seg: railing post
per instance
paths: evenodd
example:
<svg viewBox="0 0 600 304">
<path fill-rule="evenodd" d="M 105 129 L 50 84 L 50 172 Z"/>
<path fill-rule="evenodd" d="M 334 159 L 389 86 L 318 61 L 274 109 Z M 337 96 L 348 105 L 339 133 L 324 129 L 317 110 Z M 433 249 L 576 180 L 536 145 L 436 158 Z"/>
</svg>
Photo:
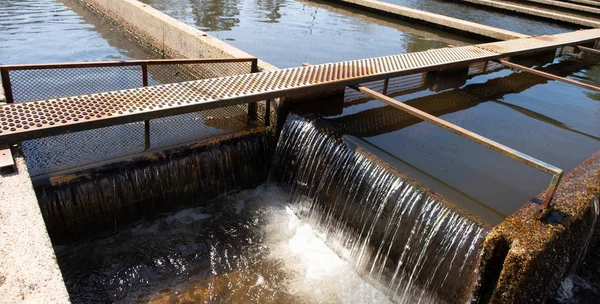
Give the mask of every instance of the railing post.
<svg viewBox="0 0 600 304">
<path fill-rule="evenodd" d="M 1 67 L 0 69 L 0 73 L 2 80 L 2 84 L 6 100 L 6 103 L 13 103 L 14 101 L 12 91 L 12 87 L 10 79 L 9 70 L 7 67 Z"/>
<path fill-rule="evenodd" d="M 257 112 L 258 108 L 256 102 L 253 102 L 248 104 L 248 118 L 251 120 L 255 120 L 257 117 Z M 251 73 L 257 73 L 259 72 L 258 65 L 258 60 L 259 59 L 255 58 L 251 61 Z"/>
<path fill-rule="evenodd" d="M 146 62 L 142 62 L 144 63 L 141 63 L 142 73 L 142 86 L 148 86 L 148 65 Z"/>
<path fill-rule="evenodd" d="M 150 146 L 150 125 L 149 120 L 144 120 L 144 151 L 148 150 Z M 148 86 L 148 66 L 147 62 L 143 62 L 141 63 L 142 73 L 142 86 L 145 86 L 144 87 Z"/>
<path fill-rule="evenodd" d="M 382 92 L 383 95 L 386 95 L 388 90 L 389 82 L 389 78 L 388 78 L 384 80 Z"/>
</svg>

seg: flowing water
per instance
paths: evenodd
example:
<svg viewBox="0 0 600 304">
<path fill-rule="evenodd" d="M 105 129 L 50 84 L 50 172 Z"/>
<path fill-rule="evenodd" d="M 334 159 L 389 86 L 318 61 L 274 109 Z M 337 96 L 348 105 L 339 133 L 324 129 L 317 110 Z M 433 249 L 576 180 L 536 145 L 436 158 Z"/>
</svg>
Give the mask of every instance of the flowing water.
<svg viewBox="0 0 600 304">
<path fill-rule="evenodd" d="M 323 130 L 309 120 L 292 115 L 282 132 L 269 180 L 269 187 L 265 186 L 152 221 L 144 223 L 109 237 L 56 248 L 59 263 L 74 302 L 206 302 L 215 301 L 325 303 L 436 303 L 464 301 L 471 296 L 479 247 L 488 230 L 440 202 L 442 201 L 370 157 L 356 152 L 355 147 L 340 140 L 329 131 Z M 173 179 L 179 178 L 178 170 L 172 170 Z M 60 202 L 50 203 L 59 209 Z"/>
<path fill-rule="evenodd" d="M 339 257 L 329 249 L 310 225 L 296 217 L 293 212 L 282 203 L 286 195 L 280 189 L 262 187 L 250 191 L 246 191 L 212 205 L 185 210 L 163 218 L 141 224 L 111 237 L 83 243 L 75 246 L 56 248 L 58 259 L 73 303 L 139 302 L 166 303 L 233 303 L 385 303 L 389 301 L 382 292 L 360 277 L 351 264 Z"/>
</svg>

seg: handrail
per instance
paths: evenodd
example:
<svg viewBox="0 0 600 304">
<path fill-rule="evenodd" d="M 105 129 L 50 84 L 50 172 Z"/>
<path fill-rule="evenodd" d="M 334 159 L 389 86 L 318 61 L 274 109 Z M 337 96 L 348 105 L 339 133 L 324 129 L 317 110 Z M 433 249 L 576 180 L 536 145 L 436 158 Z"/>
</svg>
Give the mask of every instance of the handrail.
<svg viewBox="0 0 600 304">
<path fill-rule="evenodd" d="M 180 65 L 189 64 L 229 63 L 240 62 L 251 62 L 251 73 L 258 72 L 258 59 L 255 57 L 239 57 L 237 58 L 210 58 L 188 59 L 159 59 L 137 60 L 110 61 L 92 62 L 72 62 L 54 63 L 32 64 L 20 64 L 4 65 L 0 66 L 0 75 L 2 79 L 2 85 L 7 103 L 14 103 L 10 73 L 10 71 L 38 70 L 59 69 L 84 68 L 116 67 L 131 66 L 140 66 L 142 70 L 142 86 L 148 86 L 148 66 L 157 65 L 180 64 Z"/>
<path fill-rule="evenodd" d="M 366 95 L 383 102 L 414 116 L 472 141 L 492 150 L 516 160 L 529 166 L 541 171 L 552 175 L 552 179 L 547 189 L 544 200 L 539 210 L 538 219 L 542 219 L 548 214 L 551 209 L 551 202 L 563 174 L 563 170 L 559 168 L 549 164 L 499 143 L 432 115 L 375 91 L 362 86 L 352 86 L 350 87 Z"/>
<path fill-rule="evenodd" d="M 160 59 L 138 60 L 109 61 L 89 62 L 70 62 L 54 63 L 32 64 L 20 64 L 4 65 L 0 66 L 1 69 L 14 70 L 25 70 L 48 69 L 73 68 L 105 67 L 118 66 L 131 66 L 144 64 L 151 65 L 174 64 L 191 64 L 208 63 L 231 62 L 255 62 L 259 59 L 255 57 L 240 57 L 236 58 L 209 58 L 187 59 Z"/>
</svg>

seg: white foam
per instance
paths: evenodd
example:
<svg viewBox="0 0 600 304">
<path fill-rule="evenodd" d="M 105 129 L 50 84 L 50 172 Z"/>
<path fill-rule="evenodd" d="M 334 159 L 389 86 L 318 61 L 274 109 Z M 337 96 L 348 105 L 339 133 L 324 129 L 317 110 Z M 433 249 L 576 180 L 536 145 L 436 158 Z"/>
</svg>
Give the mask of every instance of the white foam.
<svg viewBox="0 0 600 304">
<path fill-rule="evenodd" d="M 389 299 L 380 291 L 360 276 L 349 262 L 341 258 L 320 238 L 310 225 L 298 218 L 291 209 L 286 207 L 273 210 L 266 229 L 266 244 L 270 249 L 270 258 L 283 261 L 284 271 L 290 274 L 289 292 L 304 299 L 309 303 L 392 303 Z M 267 197 L 281 197 L 275 195 Z M 271 189 L 267 191 L 275 191 Z"/>
</svg>

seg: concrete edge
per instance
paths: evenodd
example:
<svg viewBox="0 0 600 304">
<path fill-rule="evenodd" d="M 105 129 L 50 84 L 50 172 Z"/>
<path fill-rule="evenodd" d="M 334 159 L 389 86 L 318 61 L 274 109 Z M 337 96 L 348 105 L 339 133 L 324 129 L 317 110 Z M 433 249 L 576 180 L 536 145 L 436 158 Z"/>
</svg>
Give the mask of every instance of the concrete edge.
<svg viewBox="0 0 600 304">
<path fill-rule="evenodd" d="M 598 151 L 564 177 L 554 198 L 554 210 L 545 221 L 535 219 L 540 203 L 529 202 L 499 225 L 495 227 L 485 240 L 482 253 L 483 258 L 479 268 L 480 276 L 478 285 L 480 285 L 479 294 L 495 303 L 542 303 L 556 291 L 562 281 L 575 267 L 585 251 L 587 242 L 595 223 L 596 213 L 593 202 L 595 197 L 600 196 L 600 151 Z M 484 285 L 494 280 L 494 287 L 486 291 L 482 290 Z M 501 257 L 498 256 L 498 248 L 506 245 L 507 249 Z M 496 273 L 490 273 L 490 268 L 499 267 Z M 543 201 L 543 193 L 538 199 Z"/>
<path fill-rule="evenodd" d="M 220 58 L 253 57 L 253 56 L 210 35 L 165 14 L 151 7 L 136 0 L 81 0 L 99 12 L 116 22 L 134 35 L 158 49 L 166 56 L 174 58 Z M 259 67 L 267 71 L 277 70 L 278 68 L 259 59 Z"/>
<path fill-rule="evenodd" d="M 528 2 L 545 5 L 547 6 L 568 9 L 579 12 L 587 13 L 600 14 L 600 9 L 584 5 L 566 2 L 553 0 L 525 0 Z"/>
<path fill-rule="evenodd" d="M 570 16 L 556 12 L 542 10 L 499 1 L 481 0 L 460 0 L 460 1 L 485 7 L 527 15 L 533 16 L 556 22 L 557 21 L 593 28 L 597 28 L 600 27 L 600 22 L 589 19 Z"/>
<path fill-rule="evenodd" d="M 329 2 L 339 3 L 367 10 L 378 13 L 427 24 L 464 33 L 472 34 L 497 40 L 505 40 L 530 37 L 531 36 L 519 33 L 497 28 L 455 18 L 427 12 L 375 0 L 324 0 Z"/>
<path fill-rule="evenodd" d="M 15 161 L 19 172 L 0 175 L 0 293 L 3 301 L 12 302 L 51 303 L 70 303 L 69 296 L 45 225 L 24 159 L 21 155 L 15 155 Z"/>
</svg>

